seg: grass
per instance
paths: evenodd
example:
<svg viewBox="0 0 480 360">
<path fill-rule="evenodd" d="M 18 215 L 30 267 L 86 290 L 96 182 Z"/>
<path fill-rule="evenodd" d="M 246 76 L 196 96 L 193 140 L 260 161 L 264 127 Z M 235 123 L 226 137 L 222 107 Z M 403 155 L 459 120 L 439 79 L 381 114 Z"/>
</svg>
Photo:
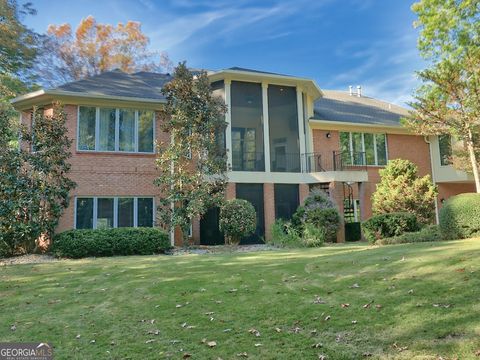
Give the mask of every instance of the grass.
<svg viewBox="0 0 480 360">
<path fill-rule="evenodd" d="M 73 260 L 42 264 L 6 266 L 0 269 L 0 341 L 42 341 L 54 344 L 55 359 L 157 359 L 161 358 L 224 359 L 241 359 L 246 353 L 250 359 L 318 359 L 320 354 L 330 359 L 477 359 L 480 347 L 480 238 L 460 241 L 373 247 L 362 244 L 332 246 L 316 249 L 241 254 L 125 257 Z M 210 341 L 216 342 L 216 346 L 208 347 Z"/>
</svg>

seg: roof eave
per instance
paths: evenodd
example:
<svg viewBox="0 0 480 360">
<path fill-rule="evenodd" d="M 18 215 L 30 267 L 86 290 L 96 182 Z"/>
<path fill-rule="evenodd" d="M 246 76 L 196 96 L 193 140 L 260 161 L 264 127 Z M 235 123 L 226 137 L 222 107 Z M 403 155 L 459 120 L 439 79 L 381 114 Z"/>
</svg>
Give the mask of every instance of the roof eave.
<svg viewBox="0 0 480 360">
<path fill-rule="evenodd" d="M 257 72 L 234 70 L 227 69 L 223 70 L 209 74 L 209 78 L 213 81 L 219 80 L 230 77 L 243 76 L 251 77 L 252 80 L 260 78 L 271 80 L 274 82 L 295 83 L 293 82 L 301 83 L 305 86 L 309 93 L 313 98 L 314 101 L 322 97 L 323 94 L 320 88 L 314 80 L 301 77 L 297 77 L 277 74 L 261 73 Z"/>
<path fill-rule="evenodd" d="M 12 105 L 17 109 L 21 109 L 40 103 L 56 99 L 69 99 L 67 98 L 102 100 L 125 102 L 138 102 L 152 104 L 166 104 L 166 99 L 156 99 L 135 97 L 115 96 L 102 94 L 86 93 L 76 92 L 61 90 L 40 90 L 38 91 L 32 92 L 15 98 L 11 100 Z"/>
</svg>

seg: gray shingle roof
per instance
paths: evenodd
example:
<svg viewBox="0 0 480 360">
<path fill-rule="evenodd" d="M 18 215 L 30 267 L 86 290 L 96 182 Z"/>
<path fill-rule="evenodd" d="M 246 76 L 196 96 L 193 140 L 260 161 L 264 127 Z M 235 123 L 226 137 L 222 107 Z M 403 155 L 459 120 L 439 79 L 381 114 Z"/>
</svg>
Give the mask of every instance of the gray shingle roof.
<svg viewBox="0 0 480 360">
<path fill-rule="evenodd" d="M 166 100 L 161 92 L 162 86 L 173 78 L 168 74 L 164 74 L 148 72 L 139 72 L 131 74 L 125 73 L 119 70 L 114 70 L 94 76 L 62 85 L 52 90 L 57 90 L 82 93 L 86 95 L 90 94 L 93 96 L 100 95 L 139 98 L 143 98 L 157 100 Z"/>
<path fill-rule="evenodd" d="M 315 102 L 313 119 L 320 120 L 344 122 L 364 124 L 395 126 L 399 126 L 401 118 L 408 115 L 408 110 L 399 106 L 368 97 L 364 96 L 358 97 L 354 94 L 352 97 L 348 92 L 329 90 L 322 90 L 324 96 Z"/>
</svg>

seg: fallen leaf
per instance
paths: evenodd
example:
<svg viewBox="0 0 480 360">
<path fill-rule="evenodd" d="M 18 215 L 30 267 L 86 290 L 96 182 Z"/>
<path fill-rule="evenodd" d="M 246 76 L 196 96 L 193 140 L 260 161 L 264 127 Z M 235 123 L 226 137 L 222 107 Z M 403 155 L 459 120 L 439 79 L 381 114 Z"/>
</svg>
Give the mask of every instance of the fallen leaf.
<svg viewBox="0 0 480 360">
<path fill-rule="evenodd" d="M 214 312 L 206 312 L 205 315 L 209 316 L 214 314 Z"/>
<path fill-rule="evenodd" d="M 408 347 L 406 346 L 402 347 L 398 345 L 395 343 L 392 345 L 394 349 L 395 349 L 399 352 L 402 352 L 408 349 Z"/>
<path fill-rule="evenodd" d="M 382 307 L 382 305 L 378 304 L 377 304 L 374 306 L 378 309 L 381 309 Z"/>
<path fill-rule="evenodd" d="M 14 324 L 12 324 L 10 328 L 11 331 L 16 331 L 16 325 Z"/>
<path fill-rule="evenodd" d="M 230 332 L 233 330 L 229 328 L 225 329 L 222 331 L 226 333 L 226 332 Z"/>
<path fill-rule="evenodd" d="M 373 354 L 369 352 L 365 352 L 361 355 L 364 357 L 369 357 L 373 356 Z"/>
<path fill-rule="evenodd" d="M 371 304 L 372 303 L 368 303 L 364 305 L 363 304 L 363 308 L 370 308 Z"/>
<path fill-rule="evenodd" d="M 260 343 L 255 343 L 254 345 L 255 347 L 259 347 L 263 345 Z"/>
<path fill-rule="evenodd" d="M 235 288 L 231 289 L 228 291 L 231 293 L 237 292 L 239 290 Z"/>
<path fill-rule="evenodd" d="M 200 292 L 204 292 L 207 290 L 205 288 L 201 288 L 200 291 Z"/>
<path fill-rule="evenodd" d="M 323 344 L 321 343 L 316 343 L 311 346 L 313 348 L 319 348 L 323 347 Z"/>
<path fill-rule="evenodd" d="M 408 294 L 413 294 L 414 292 L 413 288 L 412 290 L 411 288 L 408 292 Z"/>
<path fill-rule="evenodd" d="M 326 302 L 317 295 L 315 295 L 315 297 L 313 301 L 313 304 L 325 304 Z"/>
<path fill-rule="evenodd" d="M 327 360 L 328 359 L 326 355 L 320 354 L 319 353 L 318 358 L 320 360 Z"/>
<path fill-rule="evenodd" d="M 465 272 L 465 268 L 458 268 L 460 269 L 456 269 L 455 271 L 461 273 Z"/>
<path fill-rule="evenodd" d="M 178 304 L 174 307 L 179 308 L 183 307 L 183 305 L 182 304 Z"/>
<path fill-rule="evenodd" d="M 76 334 L 76 339 L 80 339 L 81 337 L 81 336 L 79 333 L 77 336 Z"/>
<path fill-rule="evenodd" d="M 357 321 L 356 320 L 352 320 L 351 324 L 352 323 L 353 324 L 357 324 Z"/>
<path fill-rule="evenodd" d="M 207 343 L 207 347 L 208 346 L 211 348 L 215 347 L 217 344 L 215 341 L 208 341 Z"/>
<path fill-rule="evenodd" d="M 260 337 L 261 335 L 259 331 L 254 328 L 250 328 L 252 329 L 248 330 L 249 333 L 253 334 L 257 337 Z"/>
<path fill-rule="evenodd" d="M 350 304 L 346 303 L 342 303 L 341 306 L 343 308 L 347 308 L 351 305 Z"/>
<path fill-rule="evenodd" d="M 186 359 L 191 358 L 191 354 L 187 353 L 184 353 L 183 355 L 183 359 Z"/>
<path fill-rule="evenodd" d="M 310 331 L 310 334 L 313 335 L 317 335 L 317 329 L 314 329 Z"/>
<path fill-rule="evenodd" d="M 154 335 L 159 335 L 160 333 L 161 332 L 157 329 L 155 330 L 151 330 L 147 332 L 147 334 Z"/>
<path fill-rule="evenodd" d="M 248 357 L 248 354 L 246 352 L 241 352 L 243 353 L 237 353 L 237 357 L 246 357 L 244 358 Z"/>
<path fill-rule="evenodd" d="M 480 349 L 475 352 L 475 356 L 480 357 Z"/>
<path fill-rule="evenodd" d="M 279 333 L 283 330 L 281 329 L 277 327 L 276 326 L 275 330 L 278 334 Z"/>
<path fill-rule="evenodd" d="M 360 287 L 358 283 L 354 283 L 351 287 L 350 285 L 350 288 L 360 288 Z"/>
<path fill-rule="evenodd" d="M 329 315 L 327 316 L 326 316 L 324 320 L 327 321 L 331 319 L 331 316 Z"/>
<path fill-rule="evenodd" d="M 145 343 L 147 344 L 157 341 L 154 339 L 148 339 L 150 340 L 146 340 Z"/>
<path fill-rule="evenodd" d="M 96 339 L 95 341 L 94 339 L 90 341 L 91 344 L 95 344 L 96 343 Z"/>
</svg>

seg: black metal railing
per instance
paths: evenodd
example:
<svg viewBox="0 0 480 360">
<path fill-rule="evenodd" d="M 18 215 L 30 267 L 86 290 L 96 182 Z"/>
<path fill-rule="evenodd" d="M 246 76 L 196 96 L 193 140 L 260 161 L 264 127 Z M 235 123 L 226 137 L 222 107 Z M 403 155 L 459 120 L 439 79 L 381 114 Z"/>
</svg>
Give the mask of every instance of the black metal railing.
<svg viewBox="0 0 480 360">
<path fill-rule="evenodd" d="M 284 154 L 276 153 L 271 153 L 271 172 L 302 172 L 302 158 L 300 153 L 282 153 Z"/>
<path fill-rule="evenodd" d="M 326 152 L 322 153 L 306 153 L 302 158 L 304 172 L 315 172 L 338 171 L 366 171 L 365 153 L 361 152 L 357 152 L 353 153 L 347 152 L 333 151 L 333 153 Z"/>
<path fill-rule="evenodd" d="M 265 160 L 263 152 L 232 152 L 232 171 L 265 171 Z"/>
</svg>

